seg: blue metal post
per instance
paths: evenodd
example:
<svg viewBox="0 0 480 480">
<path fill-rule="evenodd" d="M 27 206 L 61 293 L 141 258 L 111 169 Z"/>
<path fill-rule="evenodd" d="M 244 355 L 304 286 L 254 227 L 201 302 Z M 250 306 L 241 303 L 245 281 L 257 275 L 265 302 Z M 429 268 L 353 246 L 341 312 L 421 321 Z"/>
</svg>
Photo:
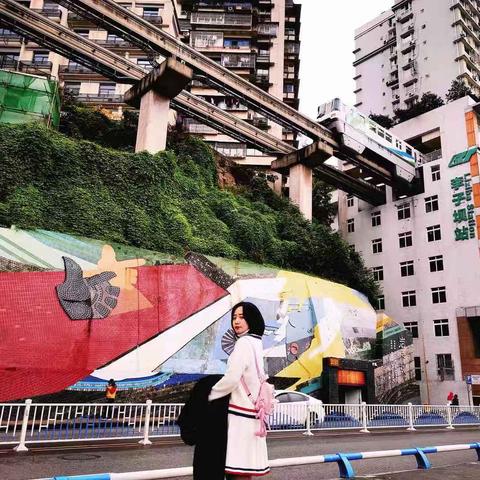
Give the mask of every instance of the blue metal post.
<svg viewBox="0 0 480 480">
<path fill-rule="evenodd" d="M 338 463 L 340 475 L 341 478 L 346 478 L 350 479 L 355 477 L 355 473 L 351 463 L 350 462 L 346 455 L 341 453 L 337 453 L 338 458 L 337 463 Z"/>
<path fill-rule="evenodd" d="M 429 469 L 431 468 L 431 464 L 429 460 L 421 448 L 416 448 L 415 451 L 416 449 L 415 457 L 417 461 L 417 465 L 418 469 Z"/>
</svg>

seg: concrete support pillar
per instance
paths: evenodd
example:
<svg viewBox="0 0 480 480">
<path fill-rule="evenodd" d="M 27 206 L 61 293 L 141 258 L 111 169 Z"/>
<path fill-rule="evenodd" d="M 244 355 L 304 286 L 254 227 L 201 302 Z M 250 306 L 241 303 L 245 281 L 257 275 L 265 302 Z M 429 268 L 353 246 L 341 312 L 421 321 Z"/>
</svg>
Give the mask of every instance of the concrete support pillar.
<svg viewBox="0 0 480 480">
<path fill-rule="evenodd" d="M 298 164 L 290 167 L 289 182 L 289 196 L 292 202 L 298 206 L 301 212 L 307 220 L 312 220 L 312 191 L 313 173 L 312 169 L 302 164 Z"/>
<path fill-rule="evenodd" d="M 167 132 L 170 103 L 170 99 L 158 94 L 155 90 L 150 90 L 141 97 L 139 120 L 135 150 L 136 152 L 145 150 L 153 154 L 165 150 L 167 137 Z"/>
<path fill-rule="evenodd" d="M 168 58 L 158 67 L 153 70 L 135 85 L 126 92 L 124 96 L 126 103 L 140 109 L 136 146 L 135 151 L 141 151 L 145 150 L 153 154 L 165 149 L 166 144 L 170 105 L 170 100 L 180 93 L 185 86 L 190 82 L 193 76 L 193 70 L 173 58 Z"/>
</svg>

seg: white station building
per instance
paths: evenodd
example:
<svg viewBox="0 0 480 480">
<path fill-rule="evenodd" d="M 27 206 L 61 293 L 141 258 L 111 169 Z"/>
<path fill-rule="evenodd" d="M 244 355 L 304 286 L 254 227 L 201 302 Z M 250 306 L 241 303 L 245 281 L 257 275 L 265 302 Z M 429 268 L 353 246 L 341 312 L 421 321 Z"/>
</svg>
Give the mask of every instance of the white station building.
<svg viewBox="0 0 480 480">
<path fill-rule="evenodd" d="M 480 182 L 477 151 L 480 144 L 479 119 L 475 100 L 465 97 L 396 126 L 391 132 L 426 154 L 424 162 L 416 171 L 423 178 L 424 192 L 410 197 L 397 198 L 391 188 L 387 187 L 387 204 L 376 207 L 338 191 L 338 224 L 340 232 L 352 247 L 361 254 L 367 266 L 372 269 L 384 292 L 377 307 L 398 322 L 402 322 L 414 335 L 415 376 L 420 385 L 421 403 L 445 404 L 450 390 L 458 394 L 461 404 L 480 403 L 480 385 L 466 385 L 466 375 L 480 375 L 480 256 L 479 243 L 480 221 Z"/>
</svg>

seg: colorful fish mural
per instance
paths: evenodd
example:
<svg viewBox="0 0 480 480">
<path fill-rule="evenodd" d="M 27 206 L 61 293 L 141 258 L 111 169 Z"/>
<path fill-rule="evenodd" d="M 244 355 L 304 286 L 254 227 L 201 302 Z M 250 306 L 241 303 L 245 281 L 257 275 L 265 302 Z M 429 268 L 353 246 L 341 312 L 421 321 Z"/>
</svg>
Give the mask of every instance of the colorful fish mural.
<svg viewBox="0 0 480 480">
<path fill-rule="evenodd" d="M 363 359 L 373 356 L 377 323 L 376 313 L 364 295 L 345 286 L 316 277 L 249 263 L 190 254 L 184 259 L 160 253 L 42 230 L 30 231 L 0 228 L 0 402 L 55 392 L 66 388 L 85 390 L 105 389 L 105 380 L 114 377 L 120 388 L 138 388 L 167 385 L 171 381 L 188 381 L 206 374 L 223 373 L 235 339 L 230 327 L 230 312 L 233 305 L 242 300 L 252 301 L 259 307 L 266 321 L 264 348 L 268 375 L 285 380 L 291 389 L 320 376 L 324 357 Z"/>
</svg>

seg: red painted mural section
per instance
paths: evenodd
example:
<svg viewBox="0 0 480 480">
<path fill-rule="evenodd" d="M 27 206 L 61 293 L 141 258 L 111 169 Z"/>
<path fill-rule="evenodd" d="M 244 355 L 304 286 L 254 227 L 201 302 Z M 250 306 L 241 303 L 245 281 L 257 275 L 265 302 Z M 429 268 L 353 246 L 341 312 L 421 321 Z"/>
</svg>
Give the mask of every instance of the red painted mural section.
<svg viewBox="0 0 480 480">
<path fill-rule="evenodd" d="M 95 370 L 178 323 L 224 296 L 226 292 L 190 265 L 164 265 L 164 266 L 137 267 L 138 276 L 135 287 L 128 292 L 121 290 L 120 297 L 127 294 L 129 311 L 115 314 L 116 308 L 106 319 L 82 320 L 71 320 L 62 309 L 57 297 L 55 287 L 64 281 L 64 272 L 38 272 L 0 273 L 0 402 L 59 391 L 75 383 Z"/>
</svg>

